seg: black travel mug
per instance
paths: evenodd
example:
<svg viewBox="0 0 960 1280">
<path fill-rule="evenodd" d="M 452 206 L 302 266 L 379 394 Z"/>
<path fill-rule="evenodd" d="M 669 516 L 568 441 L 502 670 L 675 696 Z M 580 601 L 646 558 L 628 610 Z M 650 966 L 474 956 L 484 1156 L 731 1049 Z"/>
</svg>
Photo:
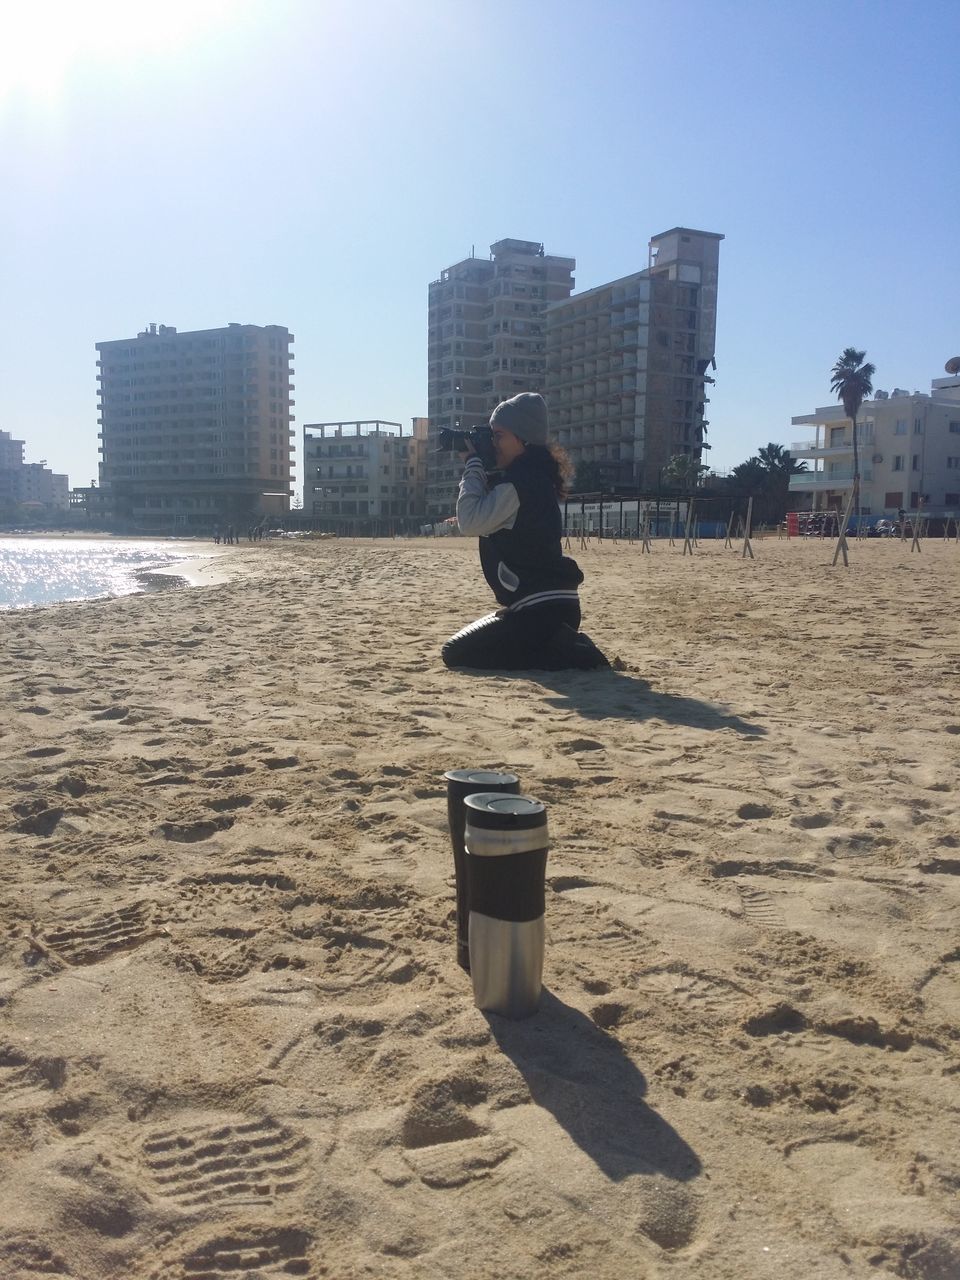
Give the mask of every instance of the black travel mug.
<svg viewBox="0 0 960 1280">
<path fill-rule="evenodd" d="M 464 832 L 469 901 L 469 956 L 475 1003 L 479 1009 L 512 1018 L 525 1018 L 536 1012 L 541 994 L 545 936 L 545 874 L 549 841 L 545 806 L 537 800 L 519 795 L 481 793 L 468 796 L 465 802 L 466 820 Z"/>
<path fill-rule="evenodd" d="M 473 769 L 457 769 L 446 772 L 448 822 L 454 861 L 456 890 L 457 962 L 468 973 L 470 968 L 468 937 L 469 906 L 464 843 L 465 812 L 464 805 L 467 796 L 478 792 L 515 794 L 519 792 L 519 778 L 511 773 Z"/>
</svg>

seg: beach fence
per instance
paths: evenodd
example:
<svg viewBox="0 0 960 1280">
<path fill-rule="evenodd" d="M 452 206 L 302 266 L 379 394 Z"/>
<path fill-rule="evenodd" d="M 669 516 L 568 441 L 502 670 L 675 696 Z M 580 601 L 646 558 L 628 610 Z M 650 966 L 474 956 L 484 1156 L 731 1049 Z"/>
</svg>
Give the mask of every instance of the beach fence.
<svg viewBox="0 0 960 1280">
<path fill-rule="evenodd" d="M 612 497 L 608 499 L 572 497 L 562 502 L 564 538 L 594 537 L 600 540 L 641 540 L 645 534 L 651 538 L 682 539 L 688 523 L 689 504 L 687 499 L 666 500 Z M 705 538 L 723 536 L 725 522 L 707 518 L 698 521 L 698 536 Z"/>
</svg>

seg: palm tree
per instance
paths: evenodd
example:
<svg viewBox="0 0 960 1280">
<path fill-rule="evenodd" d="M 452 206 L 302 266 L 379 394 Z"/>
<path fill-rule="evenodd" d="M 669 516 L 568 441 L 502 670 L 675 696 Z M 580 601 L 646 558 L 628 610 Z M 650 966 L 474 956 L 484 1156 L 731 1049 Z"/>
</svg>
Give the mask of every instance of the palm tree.
<svg viewBox="0 0 960 1280">
<path fill-rule="evenodd" d="M 700 485 L 703 477 L 709 470 L 708 466 L 701 464 L 695 454 L 677 454 L 672 457 L 662 469 L 662 478 L 668 485 L 681 489 L 690 490 Z"/>
<path fill-rule="evenodd" d="M 758 450 L 755 458 L 750 460 L 763 469 L 761 509 L 764 519 L 778 524 L 784 517 L 788 505 L 790 476 L 807 471 L 807 463 L 796 461 L 784 446 L 771 442 Z"/>
<path fill-rule="evenodd" d="M 784 475 L 788 476 L 801 473 L 807 470 L 807 464 L 795 460 L 787 449 L 782 445 L 771 442 L 757 450 L 757 458 L 771 475 Z"/>
<path fill-rule="evenodd" d="M 859 504 L 860 476 L 857 431 L 857 416 L 863 402 L 872 392 L 872 379 L 876 367 L 871 363 L 863 363 L 867 352 L 847 347 L 831 371 L 831 389 L 842 403 L 847 417 L 851 419 L 853 425 L 852 432 L 854 458 L 853 463 L 853 507 L 859 523 Z"/>
</svg>

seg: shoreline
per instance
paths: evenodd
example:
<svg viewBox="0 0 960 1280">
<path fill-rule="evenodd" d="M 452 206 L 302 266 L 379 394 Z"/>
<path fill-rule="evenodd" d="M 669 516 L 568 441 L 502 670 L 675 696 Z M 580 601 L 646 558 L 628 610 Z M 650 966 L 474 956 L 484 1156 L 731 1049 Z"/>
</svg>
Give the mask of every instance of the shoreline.
<svg viewBox="0 0 960 1280">
<path fill-rule="evenodd" d="M 160 576 L 181 578 L 188 587 L 210 586 L 229 581 L 232 576 L 227 570 L 226 566 L 218 566 L 217 561 L 229 555 L 232 548 L 228 547 L 206 554 L 201 557 L 195 557 L 166 566 L 144 570 L 144 576 Z"/>
<path fill-rule="evenodd" d="M 240 548 L 222 547 L 212 541 L 192 541 L 187 545 L 188 540 L 171 538 L 168 543 L 183 544 L 183 559 L 177 559 L 168 564 L 128 569 L 128 580 L 138 584 L 135 590 L 123 590 L 49 601 L 0 604 L 0 614 L 42 610 L 66 604 L 81 604 L 122 599 L 128 596 L 147 594 L 161 587 L 172 587 L 177 581 L 185 587 L 199 587 L 215 585 L 229 581 L 232 575 L 225 565 L 217 563 Z M 117 538 L 116 542 L 122 545 L 135 544 L 155 545 L 159 540 L 150 538 L 139 539 Z M 72 541 L 90 541 L 107 542 L 111 539 L 89 539 L 78 534 Z M 197 554 L 198 547 L 206 548 L 201 554 Z M 50 540 L 38 537 L 33 542 Z M 158 578 L 166 580 L 162 584 L 157 582 Z M 17 537 L 14 541 L 29 541 Z"/>
</svg>

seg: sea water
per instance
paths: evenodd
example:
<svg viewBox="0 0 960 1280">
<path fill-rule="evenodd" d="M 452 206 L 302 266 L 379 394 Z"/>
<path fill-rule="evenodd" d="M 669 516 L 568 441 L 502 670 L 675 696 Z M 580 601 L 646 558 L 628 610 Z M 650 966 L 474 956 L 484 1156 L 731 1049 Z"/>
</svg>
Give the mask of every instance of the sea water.
<svg viewBox="0 0 960 1280">
<path fill-rule="evenodd" d="M 123 596 L 148 589 L 151 583 L 169 585 L 171 579 L 143 577 L 149 570 L 168 567 L 194 557 L 197 552 L 189 543 L 85 539 L 52 537 L 48 538 L 0 538 L 0 610 L 38 606 L 61 602 Z"/>
</svg>

